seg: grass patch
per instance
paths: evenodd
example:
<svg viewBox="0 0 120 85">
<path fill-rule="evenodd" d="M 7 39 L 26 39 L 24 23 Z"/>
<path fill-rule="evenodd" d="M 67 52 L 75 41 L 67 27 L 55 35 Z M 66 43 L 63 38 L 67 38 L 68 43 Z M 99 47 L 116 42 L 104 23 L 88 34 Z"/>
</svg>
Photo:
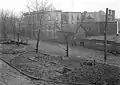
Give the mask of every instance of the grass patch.
<svg viewBox="0 0 120 85">
<path fill-rule="evenodd" d="M 39 52 L 37 53 L 33 52 L 29 52 L 27 53 L 26 53 L 16 57 L 13 59 L 11 64 L 15 66 L 17 68 L 28 74 L 38 78 L 44 78 L 49 79 L 57 76 L 57 74 L 56 70 L 63 67 L 59 62 L 57 58 L 53 56 L 48 56 L 44 55 Z"/>
<path fill-rule="evenodd" d="M 117 82 L 120 77 L 119 78 L 120 72 L 119 74 L 120 70 L 118 67 L 112 66 L 105 64 L 97 63 L 97 61 L 94 67 L 93 62 L 93 61 L 83 59 L 75 60 L 61 60 L 60 57 L 52 56 L 48 54 L 46 56 L 46 52 L 42 53 L 41 52 L 40 50 L 37 54 L 34 49 L 28 46 L 25 50 L 29 51 L 29 52 L 22 54 L 18 56 L 14 57 L 11 63 L 14 66 L 24 72 L 31 75 L 36 77 L 38 78 L 53 79 L 58 81 L 67 82 L 77 83 L 81 83 L 80 79 L 81 80 L 85 81 L 83 82 L 87 82 L 87 81 L 93 84 L 99 85 L 103 85 L 99 83 L 101 83 L 105 82 L 112 85 L 116 85 Z M 57 73 L 56 70 L 60 70 L 60 69 L 64 70 L 64 67 L 69 68 L 73 68 L 73 70 L 64 73 L 64 71 L 62 74 L 58 75 L 58 71 Z M 11 48 L 12 46 L 8 47 Z M 7 45 L 6 48 L 7 50 Z M 76 65 L 76 69 L 75 67 Z"/>
<path fill-rule="evenodd" d="M 120 68 L 113 66 L 112 66 L 105 64 L 98 63 L 96 62 L 94 66 L 93 63 L 93 61 L 82 59 L 81 60 L 81 61 L 64 60 L 58 61 L 60 60 L 53 56 L 46 56 L 40 53 L 37 53 L 31 52 L 19 56 L 15 58 L 13 64 L 16 65 L 17 68 L 20 69 L 26 73 L 27 73 L 36 77 L 40 78 L 44 78 L 51 79 L 64 82 L 69 82 L 76 83 L 87 82 L 98 85 L 103 85 L 99 83 L 101 83 L 105 82 L 112 85 L 116 85 L 117 82 L 120 77 Z M 74 69 L 67 72 L 63 73 L 60 74 L 62 75 L 58 75 L 56 71 L 57 69 L 58 71 L 62 68 L 64 70 L 65 70 L 64 68 L 72 68 Z M 76 68 L 74 68 L 75 65 L 80 65 Z M 72 65 L 73 65 L 73 67 L 69 67 Z M 90 64 L 91 62 L 92 64 Z M 68 70 L 70 69 L 66 69 Z"/>
</svg>

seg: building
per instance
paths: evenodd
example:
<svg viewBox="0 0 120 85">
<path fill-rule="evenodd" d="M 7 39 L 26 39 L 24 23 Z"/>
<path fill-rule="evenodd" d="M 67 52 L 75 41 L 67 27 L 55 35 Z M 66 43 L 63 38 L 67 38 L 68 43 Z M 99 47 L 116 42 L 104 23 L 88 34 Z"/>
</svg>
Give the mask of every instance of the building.
<svg viewBox="0 0 120 85">
<path fill-rule="evenodd" d="M 117 22 L 118 33 L 116 34 L 119 34 L 120 32 L 120 19 L 118 18 L 115 19 Z"/>
<path fill-rule="evenodd" d="M 88 11 L 80 12 L 64 12 L 57 10 L 54 11 L 48 11 L 44 12 L 44 13 L 44 17 L 42 17 L 42 23 L 41 21 L 42 25 L 41 23 L 42 26 L 41 30 L 42 32 L 40 33 L 43 39 L 44 38 L 55 38 L 56 32 L 59 30 L 69 30 L 68 33 L 71 30 L 75 30 L 74 32 L 74 34 L 79 27 L 79 32 L 82 32 L 82 35 L 95 36 L 102 35 L 103 35 L 104 31 L 105 17 L 105 12 L 101 10 L 97 12 L 86 12 Z M 28 30 L 27 32 L 29 32 L 28 35 L 29 34 L 31 33 L 31 35 L 37 37 L 38 28 L 40 27 L 40 23 L 39 23 L 41 19 L 41 17 L 43 14 L 42 12 L 32 12 L 30 13 L 25 13 L 24 16 L 24 20 L 23 20 L 25 25 Z M 108 34 L 114 34 L 118 33 L 118 29 L 116 25 L 117 25 L 115 19 L 115 11 L 113 10 L 109 10 L 108 14 L 109 16 L 108 15 L 109 26 L 108 30 L 109 30 Z M 82 27 L 80 25 L 81 23 Z M 81 35 L 80 33 L 77 34 L 79 34 Z M 28 31 L 32 31 L 30 32 Z"/>
<path fill-rule="evenodd" d="M 53 36 L 57 30 L 59 30 L 61 27 L 61 11 L 60 10 L 57 10 L 53 11 L 47 11 L 43 13 L 44 12 L 38 12 L 24 13 L 24 20 L 23 21 L 26 26 L 26 30 L 27 29 L 31 30 L 31 35 L 35 36 L 36 38 L 37 36 L 38 28 L 42 27 L 41 30 L 41 32 L 42 30 L 41 35 L 48 37 L 53 37 Z M 40 22 L 41 20 L 41 24 Z M 40 26 L 41 25 L 43 26 Z"/>
<path fill-rule="evenodd" d="M 101 10 L 97 12 L 90 12 L 84 11 L 82 14 L 82 22 L 104 22 L 105 20 L 106 13 L 103 11 Z M 113 10 L 109 10 L 108 13 L 108 21 L 111 22 L 111 21 L 115 21 L 115 11 Z"/>
<path fill-rule="evenodd" d="M 62 18 L 63 22 L 62 20 L 63 24 L 76 24 L 81 21 L 81 12 L 62 12 Z"/>
</svg>

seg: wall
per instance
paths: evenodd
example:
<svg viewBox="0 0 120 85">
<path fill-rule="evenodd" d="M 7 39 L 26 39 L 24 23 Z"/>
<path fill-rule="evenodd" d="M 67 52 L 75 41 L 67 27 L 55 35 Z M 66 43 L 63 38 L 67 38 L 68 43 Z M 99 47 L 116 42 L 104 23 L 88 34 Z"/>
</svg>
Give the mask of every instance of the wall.
<svg viewBox="0 0 120 85">
<path fill-rule="evenodd" d="M 107 29 L 107 35 L 113 35 L 117 34 L 117 22 L 108 22 Z M 99 22 L 100 29 L 99 27 L 100 31 L 100 35 L 103 35 L 104 33 L 105 23 L 103 22 Z"/>
<path fill-rule="evenodd" d="M 85 27 L 83 28 L 86 28 L 88 33 L 86 34 L 89 36 L 95 36 L 104 35 L 105 22 L 85 22 L 81 24 Z M 117 22 L 108 22 L 107 29 L 108 29 L 107 32 L 108 35 L 115 35 L 117 32 Z"/>
<path fill-rule="evenodd" d="M 62 12 L 62 17 L 63 23 L 68 24 L 78 24 L 76 23 L 81 21 L 81 13 L 79 12 Z M 78 18 L 79 18 L 79 19 L 78 20 Z"/>
<path fill-rule="evenodd" d="M 81 13 L 79 12 L 70 12 L 68 13 L 69 19 L 69 24 L 78 24 L 76 23 L 81 21 Z M 76 18 L 79 17 L 79 20 Z M 73 16 L 73 20 L 72 18 Z"/>
<path fill-rule="evenodd" d="M 120 34 L 120 21 L 118 21 L 118 30 Z"/>
<path fill-rule="evenodd" d="M 99 34 L 99 23 L 95 22 L 83 22 L 82 25 L 86 30 L 87 32 L 86 31 L 87 34 L 85 35 L 90 36 L 98 36 Z"/>
<path fill-rule="evenodd" d="M 74 32 L 75 33 L 78 27 L 79 29 L 79 34 L 83 34 L 80 36 L 83 36 L 84 35 L 85 37 L 85 32 L 88 37 L 91 36 L 97 36 L 104 35 L 104 26 L 105 28 L 104 24 L 106 23 L 102 22 L 83 22 L 82 25 L 85 29 L 85 31 L 83 28 L 79 27 L 79 24 L 65 24 L 63 27 L 63 28 L 65 31 Z M 108 29 L 107 34 L 110 35 L 115 35 L 117 32 L 117 22 L 109 22 L 107 28 Z"/>
<path fill-rule="evenodd" d="M 61 27 L 61 11 L 49 11 L 51 12 L 47 12 L 43 15 L 45 16 L 41 18 L 43 18 L 42 21 L 42 28 L 45 29 L 44 31 L 47 31 L 43 33 L 45 34 L 41 33 L 44 38 L 44 36 L 47 37 L 53 37 L 53 35 L 54 35 L 52 31 L 48 31 L 46 30 L 51 30 L 54 29 L 54 24 L 56 23 L 55 27 L 56 26 L 55 30 L 56 29 L 60 29 Z M 38 17 L 37 15 L 36 17 L 36 13 L 32 13 L 34 14 L 24 16 L 24 23 L 27 25 L 23 28 L 25 28 L 29 31 L 31 31 L 31 35 L 32 34 L 32 30 L 38 29 L 39 25 L 40 24 L 36 24 L 38 23 L 35 21 L 40 20 L 41 14 L 40 12 Z M 34 23 L 34 27 L 33 29 L 33 25 Z M 28 33 L 29 35 L 30 33 L 30 32 Z M 37 33 L 36 31 L 35 33 Z M 30 24 L 32 25 L 29 25 Z"/>
</svg>

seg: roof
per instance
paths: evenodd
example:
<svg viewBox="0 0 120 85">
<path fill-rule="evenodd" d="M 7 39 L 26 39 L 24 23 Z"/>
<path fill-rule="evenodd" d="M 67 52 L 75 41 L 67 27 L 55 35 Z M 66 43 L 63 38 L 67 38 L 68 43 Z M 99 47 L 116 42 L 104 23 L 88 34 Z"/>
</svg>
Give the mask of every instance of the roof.
<svg viewBox="0 0 120 85">
<path fill-rule="evenodd" d="M 79 24 L 67 24 L 63 26 L 63 30 L 61 31 L 68 32 L 71 34 L 76 34 L 73 36 L 80 36 L 84 35 L 85 32 L 84 29 L 79 27 Z M 79 29 L 78 30 L 78 28 L 79 28 Z"/>
<path fill-rule="evenodd" d="M 29 12 L 31 13 L 27 12 L 23 14 L 24 16 L 29 15 L 35 14 L 38 13 L 43 13 L 39 11 L 40 12 L 34 11 L 33 12 Z M 49 12 L 63 12 L 60 10 L 55 10 L 51 11 L 45 11 L 46 13 Z"/>
<path fill-rule="evenodd" d="M 62 12 L 65 13 L 82 13 L 80 12 Z"/>
<path fill-rule="evenodd" d="M 66 24 L 63 26 L 63 30 L 67 32 L 71 32 L 76 33 L 76 31 L 79 27 L 79 24 Z"/>
<path fill-rule="evenodd" d="M 64 29 L 57 32 L 67 32 L 72 33 L 76 33 L 76 31 L 79 25 L 77 24 L 64 24 L 63 28 Z"/>
</svg>

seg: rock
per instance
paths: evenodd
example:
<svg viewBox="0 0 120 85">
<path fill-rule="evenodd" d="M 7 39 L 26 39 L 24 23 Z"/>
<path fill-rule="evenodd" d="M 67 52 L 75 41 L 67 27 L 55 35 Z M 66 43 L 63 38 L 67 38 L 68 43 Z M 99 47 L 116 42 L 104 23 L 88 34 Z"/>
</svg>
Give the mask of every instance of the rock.
<svg viewBox="0 0 120 85">
<path fill-rule="evenodd" d="M 33 57 L 29 56 L 30 61 L 31 60 L 35 60 L 35 57 Z"/>
<path fill-rule="evenodd" d="M 86 61 L 88 62 L 83 62 L 84 65 L 92 66 L 94 64 L 91 62 Z"/>
<path fill-rule="evenodd" d="M 61 59 L 66 60 L 70 59 L 68 58 L 70 57 L 64 57 Z"/>
</svg>

